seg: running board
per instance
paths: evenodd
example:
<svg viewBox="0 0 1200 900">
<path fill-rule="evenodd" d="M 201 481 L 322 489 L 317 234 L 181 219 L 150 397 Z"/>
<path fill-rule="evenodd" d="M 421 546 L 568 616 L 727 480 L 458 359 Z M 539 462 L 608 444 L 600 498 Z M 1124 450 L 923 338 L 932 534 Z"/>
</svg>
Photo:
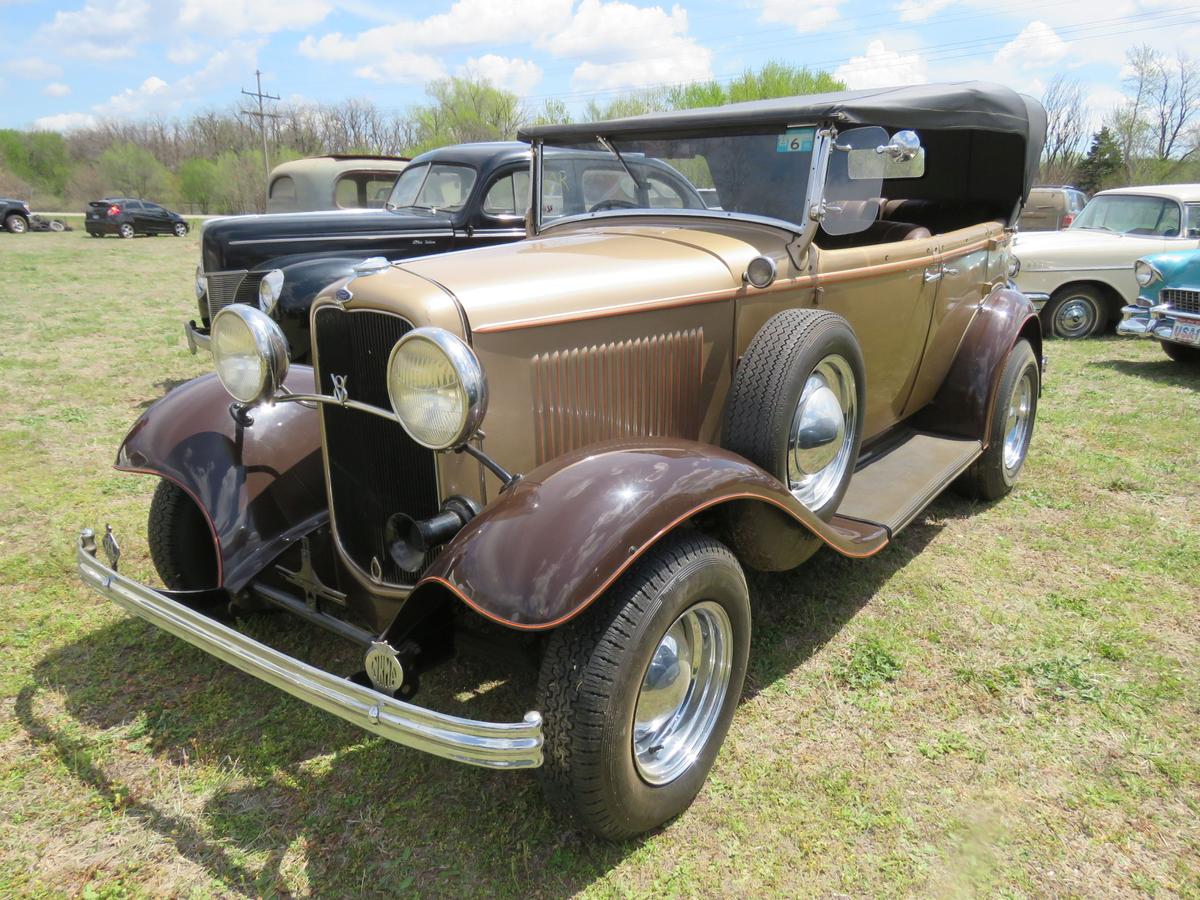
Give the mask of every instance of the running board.
<svg viewBox="0 0 1200 900">
<path fill-rule="evenodd" d="M 943 437 L 927 433 L 916 433 L 898 446 L 855 472 L 841 504 L 837 511 L 838 516 L 879 524 L 893 535 L 908 524 L 981 454 L 982 448 L 979 440 Z"/>
</svg>

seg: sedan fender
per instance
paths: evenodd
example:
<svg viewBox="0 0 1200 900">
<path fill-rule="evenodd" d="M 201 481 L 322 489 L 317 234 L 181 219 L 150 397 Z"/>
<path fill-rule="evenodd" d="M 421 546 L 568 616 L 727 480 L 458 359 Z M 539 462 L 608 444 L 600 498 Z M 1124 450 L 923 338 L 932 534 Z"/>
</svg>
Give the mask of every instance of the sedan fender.
<svg viewBox="0 0 1200 900">
<path fill-rule="evenodd" d="M 317 411 L 293 402 L 253 408 L 250 425 L 238 423 L 230 411 L 231 399 L 213 373 L 178 386 L 144 412 L 121 443 L 115 467 L 122 471 L 157 475 L 177 484 L 196 502 L 208 522 L 217 551 L 219 585 L 231 591 L 238 591 L 290 544 L 324 523 L 328 517 Z M 312 368 L 293 365 L 285 382 L 290 391 L 310 394 L 314 388 Z"/>
<path fill-rule="evenodd" d="M 463 528 L 437 558 L 415 589 L 419 593 L 440 584 L 484 616 L 514 628 L 537 631 L 556 627 L 581 612 L 666 533 L 708 509 L 738 501 L 762 502 L 783 511 L 782 526 L 804 528 L 844 555 L 864 558 L 877 552 L 888 542 L 886 528 L 838 516 L 824 523 L 798 501 L 772 476 L 738 455 L 707 444 L 680 439 L 660 438 L 637 442 L 621 441 L 598 444 L 564 455 L 530 472 L 506 490 Z"/>
</svg>

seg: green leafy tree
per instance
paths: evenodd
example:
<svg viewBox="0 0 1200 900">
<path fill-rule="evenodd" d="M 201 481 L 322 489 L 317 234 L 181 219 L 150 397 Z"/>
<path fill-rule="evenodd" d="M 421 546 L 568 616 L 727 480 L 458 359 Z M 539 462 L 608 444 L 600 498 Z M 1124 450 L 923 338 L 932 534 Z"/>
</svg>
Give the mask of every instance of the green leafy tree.
<svg viewBox="0 0 1200 900">
<path fill-rule="evenodd" d="M 511 139 L 522 121 L 522 113 L 518 97 L 513 93 L 496 88 L 484 80 L 473 78 L 452 77 L 431 82 L 425 90 L 432 102 L 412 109 L 412 117 L 416 124 L 415 152 L 457 143 Z"/>
<path fill-rule="evenodd" d="M 100 172 L 108 185 L 121 193 L 138 198 L 149 197 L 165 202 L 173 192 L 171 174 L 148 149 L 127 142 L 112 145 L 101 154 L 99 161 Z"/>
<path fill-rule="evenodd" d="M 220 177 L 217 164 L 209 159 L 195 158 L 186 161 L 181 165 L 178 175 L 180 199 L 196 208 L 203 214 L 208 214 L 220 193 Z"/>
<path fill-rule="evenodd" d="M 668 91 L 669 108 L 680 109 L 705 107 L 753 100 L 831 92 L 845 89 L 845 84 L 825 70 L 814 70 L 777 61 L 769 61 L 756 71 L 747 69 L 726 85 L 714 80 L 683 85 Z"/>
<path fill-rule="evenodd" d="M 66 143 L 61 135 L 55 132 L 41 131 L 24 132 L 6 129 L 0 131 L 0 161 L 11 173 L 41 192 L 61 197 L 65 189 L 71 173 L 71 160 Z"/>
<path fill-rule="evenodd" d="M 1077 187 L 1091 193 L 1108 186 L 1118 179 L 1124 170 L 1124 162 L 1118 142 L 1106 125 L 1094 134 L 1089 150 L 1077 170 Z"/>
</svg>

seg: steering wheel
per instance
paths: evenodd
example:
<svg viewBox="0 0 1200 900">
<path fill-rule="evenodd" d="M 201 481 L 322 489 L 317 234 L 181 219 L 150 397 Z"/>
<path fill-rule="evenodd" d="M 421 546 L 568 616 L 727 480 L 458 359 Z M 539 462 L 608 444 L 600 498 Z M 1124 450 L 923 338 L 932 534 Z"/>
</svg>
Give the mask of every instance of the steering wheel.
<svg viewBox="0 0 1200 900">
<path fill-rule="evenodd" d="M 642 208 L 640 204 L 632 201 L 621 199 L 606 199 L 598 202 L 589 209 L 589 212 L 596 212 L 615 209 L 638 209 Z"/>
</svg>

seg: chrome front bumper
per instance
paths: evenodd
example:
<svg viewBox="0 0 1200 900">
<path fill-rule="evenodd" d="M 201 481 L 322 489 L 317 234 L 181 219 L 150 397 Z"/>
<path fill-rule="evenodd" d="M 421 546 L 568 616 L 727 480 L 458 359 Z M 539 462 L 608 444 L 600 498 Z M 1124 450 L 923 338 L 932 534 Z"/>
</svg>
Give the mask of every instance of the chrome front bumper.
<svg viewBox="0 0 1200 900">
<path fill-rule="evenodd" d="M 539 712 L 528 712 L 521 723 L 491 723 L 460 718 L 415 706 L 309 665 L 261 643 L 153 589 L 124 576 L 97 559 L 95 534 L 89 529 L 81 532 L 77 547 L 77 568 L 83 582 L 124 609 L 255 677 L 366 730 L 397 743 L 441 757 L 483 767 L 505 769 L 539 767 L 542 763 L 542 718 Z"/>
<path fill-rule="evenodd" d="M 1200 326 L 1200 316 L 1180 312 L 1165 304 L 1150 306 L 1127 305 L 1122 308 L 1122 318 L 1117 327 L 1117 334 L 1148 337 L 1160 340 L 1172 340 L 1175 323 L 1179 321 Z"/>
<path fill-rule="evenodd" d="M 196 355 L 198 348 L 210 351 L 210 345 L 211 339 L 210 334 L 200 330 L 194 320 L 189 320 L 184 326 L 185 336 L 191 353 Z"/>
<path fill-rule="evenodd" d="M 1050 296 L 1048 293 L 1030 292 L 1024 292 L 1025 296 L 1029 299 L 1038 313 L 1040 313 L 1048 302 Z"/>
</svg>

